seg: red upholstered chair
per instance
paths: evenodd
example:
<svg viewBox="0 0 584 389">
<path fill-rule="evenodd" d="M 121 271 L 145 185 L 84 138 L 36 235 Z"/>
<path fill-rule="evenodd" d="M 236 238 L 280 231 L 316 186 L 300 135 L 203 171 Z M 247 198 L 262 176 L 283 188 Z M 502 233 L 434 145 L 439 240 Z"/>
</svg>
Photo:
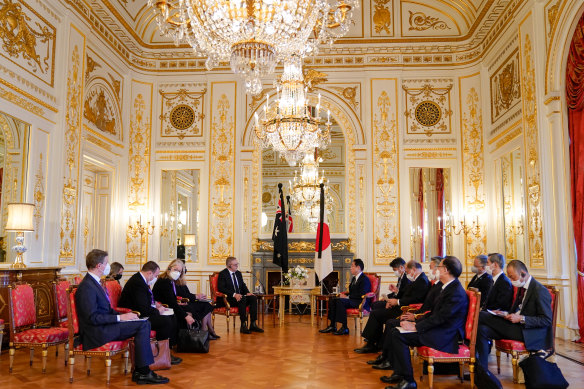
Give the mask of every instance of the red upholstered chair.
<svg viewBox="0 0 584 389">
<path fill-rule="evenodd" d="M 0 353 L 1 355 L 2 342 L 3 338 L 4 324 L 4 320 L 2 319 L 0 319 Z"/>
<path fill-rule="evenodd" d="M 217 287 L 219 272 L 215 272 L 211 275 L 209 275 L 209 284 L 210 286 L 211 298 L 215 307 L 212 313 L 212 319 L 214 324 L 215 314 L 223 315 L 226 317 L 227 325 L 227 330 L 229 333 L 229 325 L 230 317 L 235 317 L 239 316 L 239 311 L 238 307 L 231 307 L 227 299 L 226 295 L 218 291 Z M 223 299 L 224 306 L 220 307 L 216 307 L 217 299 Z M 246 312 L 249 316 L 249 307 L 247 307 Z M 236 320 L 234 320 L 233 324 L 234 330 Z"/>
<path fill-rule="evenodd" d="M 479 314 L 480 310 L 480 292 L 473 287 L 466 291 L 469 301 L 467 317 L 465 327 L 465 338 L 469 343 L 468 347 L 466 344 L 459 345 L 459 352 L 455 354 L 446 353 L 426 346 L 418 347 L 417 352 L 420 364 L 421 372 L 423 369 L 423 361 L 428 361 L 428 368 L 429 388 L 433 389 L 433 373 L 434 369 L 433 364 L 437 362 L 442 363 L 447 363 L 458 362 L 460 365 L 460 370 L 461 384 L 463 381 L 463 364 L 468 362 L 470 371 L 471 389 L 474 388 L 474 366 L 476 359 L 475 349 Z M 423 380 L 423 372 L 420 379 Z"/>
<path fill-rule="evenodd" d="M 512 355 L 513 382 L 517 384 L 517 372 L 518 358 L 520 355 L 529 353 L 523 342 L 505 339 L 501 339 L 499 340 L 495 340 L 497 366 L 498 374 L 500 374 L 500 366 L 501 352 Z M 546 286 L 551 295 L 552 319 L 552 349 L 555 349 L 555 335 L 557 316 L 557 310 L 559 295 L 559 291 L 553 286 Z M 516 289 L 515 287 L 514 295 L 517 293 Z"/>
<path fill-rule="evenodd" d="M 122 288 L 118 281 L 114 280 L 105 280 L 105 287 L 108 293 L 109 298 L 110 302 L 112 308 L 120 313 L 126 313 L 131 312 L 131 309 L 122 307 L 118 307 L 118 302 L 122 292 Z"/>
<path fill-rule="evenodd" d="M 74 344 L 79 332 L 79 327 L 75 304 L 75 295 L 78 285 L 73 285 L 68 289 L 67 310 L 68 314 L 69 332 L 68 340 L 69 342 L 69 361 L 70 375 L 69 382 L 73 383 L 75 355 L 82 355 L 86 356 L 87 371 L 87 375 L 90 375 L 90 367 L 91 357 L 95 356 L 100 357 L 105 359 L 106 373 L 106 384 L 110 384 L 111 366 L 111 360 L 114 355 L 122 354 L 124 361 L 124 375 L 128 370 L 129 345 L 130 339 L 119 341 L 112 341 L 94 349 L 84 351 L 81 344 L 75 346 Z"/>
<path fill-rule="evenodd" d="M 376 274 L 378 273 L 362 273 L 370 279 L 371 287 L 371 292 L 368 293 L 362 296 L 362 301 L 358 308 L 350 308 L 346 310 L 347 318 L 354 318 L 355 324 L 355 330 L 358 334 L 363 327 L 363 317 L 368 317 L 370 312 L 369 309 L 364 309 L 365 302 L 369 299 L 369 308 L 371 304 L 379 299 L 380 289 L 380 283 L 381 277 Z M 357 332 L 357 321 L 359 321 L 359 332 Z"/>
<path fill-rule="evenodd" d="M 68 333 L 68 329 L 59 327 L 39 328 L 36 327 L 36 308 L 33 288 L 28 283 L 16 283 L 9 286 L 9 292 L 8 300 L 10 321 L 9 326 L 10 344 L 9 342 L 10 352 L 9 372 L 12 373 L 15 352 L 17 347 L 25 347 L 30 348 L 30 365 L 32 366 L 33 353 L 36 346 L 42 348 L 42 372 L 46 373 L 46 364 L 49 346 L 63 344 L 67 341 Z"/>
<path fill-rule="evenodd" d="M 67 314 L 67 290 L 70 285 L 69 281 L 65 279 L 60 279 L 53 282 L 53 291 L 55 303 L 55 326 L 68 329 Z M 68 344 L 67 341 L 64 345 L 65 351 L 65 365 L 67 365 Z M 56 356 L 58 356 L 58 347 L 56 347 Z"/>
</svg>

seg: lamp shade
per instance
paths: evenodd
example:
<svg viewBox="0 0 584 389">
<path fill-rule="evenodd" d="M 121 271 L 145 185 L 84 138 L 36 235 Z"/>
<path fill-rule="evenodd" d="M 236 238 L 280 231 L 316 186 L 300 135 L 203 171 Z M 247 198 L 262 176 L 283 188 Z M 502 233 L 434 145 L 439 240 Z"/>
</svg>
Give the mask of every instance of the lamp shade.
<svg viewBox="0 0 584 389">
<path fill-rule="evenodd" d="M 26 203 L 7 203 L 8 218 L 5 229 L 8 231 L 34 231 L 33 220 L 34 204 Z"/>
<path fill-rule="evenodd" d="M 196 244 L 195 239 L 196 235 L 194 234 L 185 234 L 184 237 L 184 246 L 195 246 Z"/>
</svg>

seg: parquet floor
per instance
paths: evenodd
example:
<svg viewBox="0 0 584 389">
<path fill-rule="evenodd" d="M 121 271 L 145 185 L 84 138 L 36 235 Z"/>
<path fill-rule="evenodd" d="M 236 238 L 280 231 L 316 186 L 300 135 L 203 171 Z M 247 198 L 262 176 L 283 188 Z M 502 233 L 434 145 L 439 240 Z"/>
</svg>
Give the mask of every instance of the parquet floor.
<svg viewBox="0 0 584 389">
<path fill-rule="evenodd" d="M 352 327 L 350 336 L 336 336 L 328 334 L 319 334 L 316 327 L 311 328 L 308 316 L 287 316 L 285 327 L 272 327 L 271 320 L 266 320 L 264 334 L 241 335 L 238 331 L 238 322 L 235 330 L 227 334 L 224 317 L 216 317 L 216 328 L 222 339 L 212 342 L 210 354 L 177 354 L 185 360 L 182 364 L 160 373 L 170 378 L 170 384 L 163 387 L 178 388 L 316 388 L 385 388 L 379 377 L 385 373 L 371 369 L 365 362 L 376 355 L 370 354 L 362 355 L 354 353 L 353 349 L 361 345 L 361 339 L 356 336 Z M 68 382 L 68 370 L 63 366 L 64 356 L 62 350 L 55 359 L 54 351 L 50 352 L 46 375 L 41 374 L 40 353 L 35 355 L 33 367 L 28 367 L 28 351 L 18 351 L 13 374 L 8 375 L 8 353 L 4 349 L 0 357 L 0 389 L 44 388 L 92 388 L 105 386 L 105 371 L 102 360 L 94 358 L 90 377 L 85 374 L 83 358 L 77 358 L 75 368 L 75 381 L 72 386 Z M 584 388 L 584 366 L 558 356 L 558 362 L 571 388 Z M 124 376 L 121 360 L 114 360 L 112 364 L 112 379 L 110 389 L 133 386 L 130 375 Z M 470 388 L 470 382 L 461 383 L 453 376 L 437 376 L 435 382 L 436 389 Z M 500 378 L 505 388 L 525 388 L 511 383 L 511 362 L 503 357 Z M 494 354 L 491 359 L 491 370 L 496 371 Z M 427 388 L 427 377 L 422 383 L 418 382 L 420 388 Z"/>
</svg>

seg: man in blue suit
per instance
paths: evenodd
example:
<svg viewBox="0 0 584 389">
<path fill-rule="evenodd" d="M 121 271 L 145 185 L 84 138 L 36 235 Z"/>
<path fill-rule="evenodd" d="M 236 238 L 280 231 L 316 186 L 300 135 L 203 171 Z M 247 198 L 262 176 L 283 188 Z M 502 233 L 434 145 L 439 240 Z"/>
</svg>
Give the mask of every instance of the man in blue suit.
<svg viewBox="0 0 584 389">
<path fill-rule="evenodd" d="M 483 311 L 479 316 L 479 321 L 476 346 L 479 362 L 486 370 L 488 365 L 488 358 L 490 351 L 489 340 L 504 339 L 517 340 L 525 343 L 527 351 L 549 350 L 553 344 L 551 295 L 547 288 L 530 276 L 527 268 L 524 263 L 518 260 L 511 260 L 507 266 L 507 273 L 512 283 L 518 290 L 510 310 L 508 312 L 496 311 L 497 316 Z"/>
<path fill-rule="evenodd" d="M 381 381 L 398 385 L 385 388 L 411 389 L 418 388 L 413 376 L 409 347 L 427 346 L 448 353 L 457 353 L 459 348 L 459 341 L 464 338 L 464 328 L 468 307 L 468 297 L 458 278 L 462 272 L 462 265 L 456 257 L 446 256 L 438 267 L 440 272 L 440 280 L 443 284 L 442 290 L 436 299 L 432 312 L 421 320 L 416 322 L 402 321 L 399 326 L 404 330 L 413 332 L 402 333 L 395 327 L 391 332 L 390 346 L 392 351 L 390 357 L 394 372 L 393 376 L 382 376 Z"/>
<path fill-rule="evenodd" d="M 119 314 L 111 308 L 109 297 L 100 282 L 101 277 L 108 276 L 110 269 L 108 261 L 108 253 L 102 250 L 94 249 L 87 254 L 86 258 L 87 274 L 77 288 L 75 300 L 79 325 L 79 340 L 84 350 L 91 350 L 112 341 L 121 341 L 134 337 L 135 351 L 135 370 L 131 379 L 138 384 L 159 384 L 168 383 L 169 379 L 158 375 L 148 368 L 154 361 L 150 346 L 150 325 L 148 321 L 134 321 L 139 318 L 133 313 Z"/>
</svg>

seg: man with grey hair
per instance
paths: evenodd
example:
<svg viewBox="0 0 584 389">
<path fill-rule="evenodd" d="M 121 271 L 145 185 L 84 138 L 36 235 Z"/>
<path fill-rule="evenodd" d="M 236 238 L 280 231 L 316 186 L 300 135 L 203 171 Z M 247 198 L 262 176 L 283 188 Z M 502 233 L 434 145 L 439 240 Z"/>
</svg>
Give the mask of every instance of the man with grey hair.
<svg viewBox="0 0 584 389">
<path fill-rule="evenodd" d="M 488 257 L 485 255 L 477 255 L 474 259 L 474 266 L 472 266 L 471 271 L 476 274 L 471 280 L 467 287 L 468 288 L 472 287 L 478 289 L 481 294 L 481 306 L 483 305 L 493 285 L 493 280 L 491 275 L 487 273 L 486 268 Z"/>
<path fill-rule="evenodd" d="M 505 260 L 504 256 L 498 253 L 491 253 L 488 258 L 486 270 L 493 278 L 493 286 L 489 294 L 485 299 L 481 299 L 484 303 L 482 307 L 485 310 L 495 310 L 508 311 L 511 306 L 513 298 L 513 288 L 509 279 L 504 273 L 503 269 L 505 268 Z"/>
</svg>

